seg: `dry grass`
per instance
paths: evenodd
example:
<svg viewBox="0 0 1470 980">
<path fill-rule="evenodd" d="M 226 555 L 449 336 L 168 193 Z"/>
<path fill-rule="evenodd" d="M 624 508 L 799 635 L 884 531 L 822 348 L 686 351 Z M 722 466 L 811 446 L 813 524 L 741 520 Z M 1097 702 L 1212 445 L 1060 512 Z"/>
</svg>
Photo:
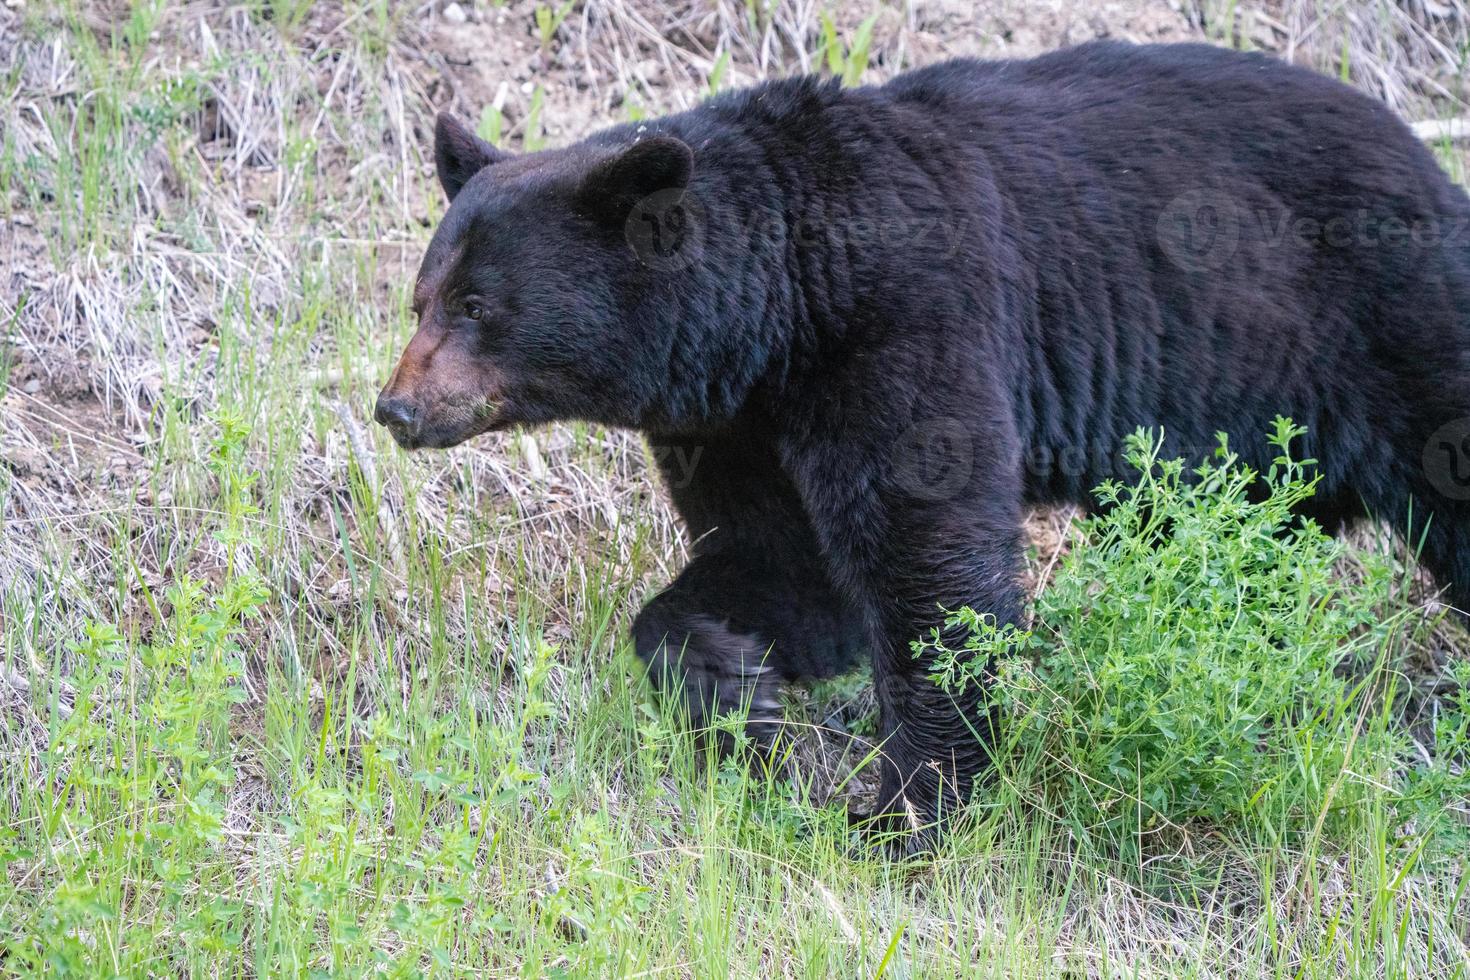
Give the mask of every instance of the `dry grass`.
<svg viewBox="0 0 1470 980">
<path fill-rule="evenodd" d="M 1459 0 L 1406 0 L 1396 3 L 1348 2 L 1344 0 L 1278 0 L 1257 4 L 1222 3 L 1217 0 L 1190 0 L 1191 19 L 1213 37 L 1235 44 L 1257 47 L 1276 52 L 1287 59 L 1307 63 L 1369 91 L 1399 111 L 1418 116 L 1437 102 L 1441 108 L 1463 105 L 1470 91 L 1467 87 L 1466 63 L 1470 56 L 1470 6 Z"/>
<path fill-rule="evenodd" d="M 543 639 L 561 647 L 543 693 L 560 728 L 537 747 L 542 773 L 568 773 L 610 824 L 629 828 L 621 873 L 670 885 L 689 906 L 722 910 L 721 875 L 779 898 L 735 910 L 727 927 L 752 947 L 730 958 L 736 971 L 817 972 L 905 964 L 917 974 L 988 962 L 992 971 L 1111 975 L 1133 961 L 1152 971 L 1222 975 L 1254 965 L 1312 963 L 1320 917 L 1292 923 L 1293 903 L 1335 901 L 1377 882 L 1343 855 L 1297 855 L 1332 894 L 1301 894 L 1302 867 L 1239 862 L 1212 888 L 1149 893 L 1113 874 L 1032 896 L 1014 883 L 1066 880 L 1067 838 L 1033 827 L 916 885 L 878 871 L 841 882 L 759 851 L 748 837 L 722 838 L 675 790 L 652 796 L 613 755 L 644 750 L 644 708 L 613 652 L 637 600 L 677 569 L 685 547 L 636 437 L 575 426 L 484 440 L 442 455 L 405 457 L 365 418 L 377 386 L 411 328 L 406 293 L 430 227 L 443 209 L 424 153 L 433 112 L 447 106 L 474 120 L 495 105 L 507 144 L 571 141 L 601 123 L 693 105 L 725 58 L 725 87 L 811 68 L 822 38 L 821 4 L 801 0 L 763 6 L 727 0 L 586 0 L 542 44 L 533 2 L 462 3 L 457 24 L 440 3 L 185 2 L 5 5 L 0 18 L 0 570 L 0 805 L 29 827 L 40 780 L 65 781 L 69 765 L 49 748 L 83 693 L 99 716 L 136 693 L 123 679 L 84 693 L 73 684 L 86 623 L 113 623 L 139 645 L 165 634 L 169 586 L 186 575 L 217 586 L 244 568 L 260 573 L 270 594 L 242 640 L 245 702 L 230 708 L 232 778 L 224 797 L 225 849 L 243 881 L 257 882 L 302 860 L 274 818 L 312 753 L 292 740 L 339 725 L 345 697 L 360 720 L 385 713 L 507 720 L 523 698 L 525 653 Z M 1457 112 L 1470 17 L 1459 0 L 1312 5 L 1301 0 L 1178 9 L 1141 0 L 968 3 L 937 1 L 877 6 L 868 79 L 948 54 L 1018 55 L 1100 34 L 1158 41 L 1227 34 L 1337 71 L 1346 52 L 1349 76 L 1416 119 Z M 209 460 L 220 412 L 245 420 L 245 469 L 255 476 L 243 537 L 218 537 L 230 510 Z M 488 901 L 551 903 L 577 874 L 576 849 L 542 853 L 534 843 L 535 874 L 496 867 L 475 882 Z M 6 903 L 38 930 L 74 884 L 37 854 L 9 865 Z M 800 751 L 823 800 L 852 766 L 833 740 L 809 739 Z M 1431 918 L 1440 929 L 1405 939 L 1402 963 L 1465 952 L 1463 927 Z M 1067 537 L 1065 517 L 1041 514 L 1033 523 L 1039 581 Z M 1161 868 L 1239 845 L 1184 836 L 1155 850 Z M 813 717 L 862 712 L 863 695 L 845 687 L 816 696 Z M 696 947 L 645 968 L 699 973 L 714 961 Z M 592 717 L 624 742 L 597 746 L 568 728 Z M 1410 877 L 1385 907 L 1403 909 L 1434 884 Z M 848 40 L 870 9 L 847 4 L 834 17 Z M 1370 964 L 1328 943 L 1325 964 Z M 295 965 L 332 969 L 338 953 L 318 952 Z M 1439 636 L 1423 655 L 1441 666 L 1451 640 Z M 681 921 L 667 911 L 661 925 L 679 946 Z M 508 973 L 508 962 L 450 965 Z M 829 944 L 833 960 L 804 949 L 805 942 Z M 349 720 L 344 745 L 367 737 Z"/>
</svg>

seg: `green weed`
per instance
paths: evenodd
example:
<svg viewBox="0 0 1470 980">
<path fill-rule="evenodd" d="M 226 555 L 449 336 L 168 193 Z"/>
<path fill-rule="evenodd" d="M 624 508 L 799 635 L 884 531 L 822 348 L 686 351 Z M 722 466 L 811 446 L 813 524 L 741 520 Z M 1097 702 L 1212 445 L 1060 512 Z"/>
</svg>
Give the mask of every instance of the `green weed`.
<svg viewBox="0 0 1470 980">
<path fill-rule="evenodd" d="M 539 5 L 533 10 L 541 49 L 544 53 L 549 49 L 557 31 L 565 21 L 575 4 L 575 0 L 567 0 L 555 6 Z"/>
<path fill-rule="evenodd" d="M 821 17 L 821 43 L 820 52 L 823 62 L 830 73 L 841 79 L 843 85 L 851 87 L 859 84 L 868 64 L 872 32 L 878 16 L 875 12 L 859 24 L 851 39 L 844 43 L 830 14 L 824 11 Z"/>
<path fill-rule="evenodd" d="M 1184 460 L 1159 458 L 1162 439 L 1141 432 L 1129 440 L 1126 457 L 1139 476 L 1134 485 L 1106 484 L 1097 491 L 1100 512 L 1080 523 L 1080 539 L 1036 602 L 1034 629 L 1000 628 L 972 609 L 957 610 L 948 623 L 970 630 L 964 650 L 947 649 L 936 634 L 915 650 L 938 652 L 936 679 L 951 690 L 981 681 L 981 673 L 995 669 L 993 694 L 1002 722 L 1002 766 L 1019 794 L 1115 851 L 1160 828 L 1204 821 L 1296 847 L 1318 832 L 1344 830 L 1397 768 L 1403 744 L 1393 725 L 1398 680 L 1391 657 L 1401 648 L 1407 617 L 1392 612 L 1394 575 L 1384 556 L 1359 554 L 1360 569 L 1343 575 L 1345 545 L 1296 513 L 1317 487 L 1312 461 L 1292 458 L 1290 443 L 1305 431 L 1279 419 L 1269 441 L 1279 454 L 1265 474 L 1244 467 L 1222 434 L 1215 456 L 1188 473 Z M 1470 791 L 1470 779 L 1455 770 L 1466 757 L 1466 714 L 1457 701 L 1437 720 L 1433 761 L 1408 776 L 1407 794 L 1389 803 L 1401 821 L 1417 816 L 1420 835 L 1462 845 L 1465 827 L 1427 815 Z"/>
</svg>

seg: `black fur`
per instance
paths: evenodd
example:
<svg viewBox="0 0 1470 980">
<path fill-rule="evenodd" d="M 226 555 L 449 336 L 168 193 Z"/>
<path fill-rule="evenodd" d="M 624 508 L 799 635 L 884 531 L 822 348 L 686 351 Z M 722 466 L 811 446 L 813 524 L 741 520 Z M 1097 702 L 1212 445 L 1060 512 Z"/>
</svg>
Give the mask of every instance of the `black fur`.
<svg viewBox="0 0 1470 980">
<path fill-rule="evenodd" d="M 881 87 L 846 89 L 812 77 L 770 83 L 665 119 L 614 128 L 567 149 L 491 163 L 462 184 L 424 264 L 445 309 L 474 291 L 498 312 L 465 335 L 464 349 L 497 365 L 495 426 L 577 417 L 647 431 L 695 543 L 692 564 L 637 617 L 634 643 L 664 683 L 683 672 L 696 711 L 752 696 L 766 719 L 776 678 L 826 675 L 869 655 L 875 669 L 885 755 L 882 805 L 932 820 L 961 802 L 984 767 L 986 726 L 972 694 L 955 702 L 929 682 L 909 643 L 941 621 L 940 608 L 969 605 L 1009 622 L 1022 617 L 1020 519 L 1027 503 L 1087 501 L 1090 487 L 1123 473 L 1118 447 L 1136 426 L 1162 427 L 1171 453 L 1203 453 L 1223 429 L 1248 462 L 1270 464 L 1264 435 L 1279 412 L 1310 428 L 1305 447 L 1325 473 L 1315 513 L 1333 526 L 1370 510 L 1424 543 L 1424 559 L 1462 610 L 1470 603 L 1470 202 L 1390 110 L 1334 81 L 1267 58 L 1208 47 L 1093 43 L 1024 62 L 956 61 L 908 73 Z M 418 423 L 414 444 L 444 444 L 474 433 Z M 459 182 L 464 169 L 451 144 L 439 168 Z M 664 199 L 627 205 L 662 187 Z"/>
</svg>

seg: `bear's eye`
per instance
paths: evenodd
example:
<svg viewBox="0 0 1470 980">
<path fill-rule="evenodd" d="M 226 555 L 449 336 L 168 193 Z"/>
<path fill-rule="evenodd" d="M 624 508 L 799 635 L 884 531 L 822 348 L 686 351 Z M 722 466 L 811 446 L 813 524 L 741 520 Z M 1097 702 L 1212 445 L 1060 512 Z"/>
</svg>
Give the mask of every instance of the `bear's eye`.
<svg viewBox="0 0 1470 980">
<path fill-rule="evenodd" d="M 483 313 L 483 308 L 475 303 L 471 302 L 466 304 L 465 309 L 465 316 L 472 320 L 478 321 L 482 319 Z"/>
</svg>

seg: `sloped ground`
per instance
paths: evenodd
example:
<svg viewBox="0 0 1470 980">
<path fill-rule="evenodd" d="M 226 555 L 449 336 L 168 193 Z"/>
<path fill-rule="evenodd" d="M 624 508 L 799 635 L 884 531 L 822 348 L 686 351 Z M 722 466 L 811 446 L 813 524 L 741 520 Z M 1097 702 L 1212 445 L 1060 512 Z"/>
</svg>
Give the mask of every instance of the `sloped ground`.
<svg viewBox="0 0 1470 980">
<path fill-rule="evenodd" d="M 168 973 L 568 969 L 590 972 L 966 973 L 978 962 L 999 973 L 1111 974 L 1123 965 L 1213 974 L 1316 962 L 1366 970 L 1411 904 L 1423 912 L 1399 943 L 1405 961 L 1430 973 L 1466 950 L 1439 881 L 1364 877 L 1352 854 L 1303 856 L 1301 867 L 1232 866 L 1210 893 L 1150 891 L 1115 875 L 1059 887 L 1047 864 L 1068 858 L 1040 833 L 976 847 L 925 877 L 809 856 L 808 830 L 750 810 L 751 787 L 695 776 L 618 652 L 629 615 L 681 563 L 684 545 L 636 437 L 577 426 L 488 438 L 445 454 L 405 456 L 367 418 L 372 399 L 412 328 L 407 288 L 442 204 L 425 154 L 434 111 L 450 107 L 514 147 L 571 141 L 603 123 L 686 107 L 709 91 L 825 64 L 819 4 L 602 0 L 571 4 L 192 2 L 7 5 L 0 13 L 0 506 L 0 866 L 0 966 Z M 844 6 L 831 14 L 843 57 L 874 14 L 867 80 L 948 55 L 1019 56 L 1103 35 L 1145 41 L 1199 38 L 1268 48 L 1353 79 L 1416 120 L 1457 114 L 1470 21 L 1457 3 L 1258 4 L 933 2 Z M 795 768 L 815 803 L 863 790 L 862 747 L 816 732 L 803 741 Z M 792 706 L 799 718 L 862 718 L 861 686 L 840 685 Z M 1037 580 L 1067 542 L 1066 514 L 1034 519 Z M 1174 841 L 1165 866 L 1233 846 L 1207 837 Z M 1420 654 L 1427 676 L 1453 655 L 1454 637 L 1431 635 Z M 1352 919 L 1362 880 L 1392 888 Z M 1318 946 L 1331 907 L 1347 938 Z M 1302 894 L 1307 861 L 1322 861 L 1309 879 L 1331 894 Z"/>
</svg>

